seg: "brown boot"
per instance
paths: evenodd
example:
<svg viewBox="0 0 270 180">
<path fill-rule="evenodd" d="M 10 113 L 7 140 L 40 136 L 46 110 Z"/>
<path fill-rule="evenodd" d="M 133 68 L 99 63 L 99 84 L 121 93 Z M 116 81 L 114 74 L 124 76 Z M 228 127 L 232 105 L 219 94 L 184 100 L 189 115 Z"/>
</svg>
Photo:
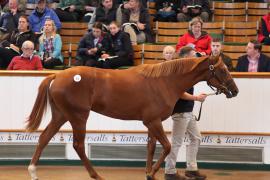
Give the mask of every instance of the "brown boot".
<svg viewBox="0 0 270 180">
<path fill-rule="evenodd" d="M 196 179 L 197 180 L 204 180 L 208 177 L 206 175 L 201 173 L 197 170 L 198 171 L 185 171 L 185 176 L 190 177 L 192 177 Z"/>
<path fill-rule="evenodd" d="M 180 175 L 177 173 L 175 174 L 165 174 L 165 178 L 163 179 L 168 180 L 196 180 L 193 178 L 191 178 Z"/>
</svg>

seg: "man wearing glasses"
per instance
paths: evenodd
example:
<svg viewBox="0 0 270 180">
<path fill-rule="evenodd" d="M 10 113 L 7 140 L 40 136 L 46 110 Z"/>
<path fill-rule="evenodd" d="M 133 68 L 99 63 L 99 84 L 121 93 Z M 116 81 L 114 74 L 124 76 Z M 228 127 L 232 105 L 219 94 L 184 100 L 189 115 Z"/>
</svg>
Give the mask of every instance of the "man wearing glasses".
<svg viewBox="0 0 270 180">
<path fill-rule="evenodd" d="M 33 42 L 29 41 L 25 41 L 22 45 L 22 55 L 14 57 L 8 67 L 7 70 L 41 70 L 43 69 L 41 61 L 39 56 L 33 54 L 34 50 L 34 46 Z"/>
</svg>

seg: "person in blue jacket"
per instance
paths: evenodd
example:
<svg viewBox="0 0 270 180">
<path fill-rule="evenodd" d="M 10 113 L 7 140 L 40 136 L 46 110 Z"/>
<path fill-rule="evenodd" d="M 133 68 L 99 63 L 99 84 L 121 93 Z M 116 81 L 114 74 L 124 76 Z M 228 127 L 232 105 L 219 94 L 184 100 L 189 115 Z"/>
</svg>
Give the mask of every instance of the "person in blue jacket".
<svg viewBox="0 0 270 180">
<path fill-rule="evenodd" d="M 55 67 L 53 66 L 61 65 L 63 62 L 63 57 L 61 53 L 62 45 L 62 43 L 60 35 L 56 33 L 56 28 L 53 20 L 49 19 L 48 18 L 45 22 L 44 27 L 44 31 L 42 35 L 40 36 L 39 41 L 39 54 L 42 60 L 42 61 L 44 68 L 49 69 L 51 69 Z"/>
<path fill-rule="evenodd" d="M 47 7 L 46 6 L 46 0 L 39 0 L 37 4 L 36 9 L 30 14 L 29 18 L 30 26 L 31 26 L 31 30 L 36 34 L 40 34 L 42 33 L 42 29 L 45 23 L 46 19 L 52 19 L 54 22 L 56 26 L 56 27 L 58 31 L 61 27 L 61 23 L 56 13 L 51 9 Z"/>
</svg>

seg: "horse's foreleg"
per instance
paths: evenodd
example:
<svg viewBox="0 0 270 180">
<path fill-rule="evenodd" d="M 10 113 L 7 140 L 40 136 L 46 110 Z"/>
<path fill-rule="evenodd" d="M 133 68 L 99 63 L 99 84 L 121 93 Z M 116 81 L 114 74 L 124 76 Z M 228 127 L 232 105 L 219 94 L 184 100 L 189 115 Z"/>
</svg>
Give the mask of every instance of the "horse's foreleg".
<svg viewBox="0 0 270 180">
<path fill-rule="evenodd" d="M 159 169 L 161 165 L 164 161 L 167 155 L 169 154 L 171 147 L 170 143 L 164 131 L 161 121 L 153 121 L 145 126 L 149 127 L 148 128 L 148 132 L 149 130 L 155 138 L 159 141 L 163 148 L 163 151 L 157 162 L 153 165 L 151 173 L 148 176 L 152 177 L 153 180 L 156 173 Z"/>
<path fill-rule="evenodd" d="M 62 117 L 57 117 L 55 116 L 48 125 L 45 130 L 41 133 L 36 149 L 29 166 L 28 169 L 29 174 L 30 174 L 32 180 L 37 180 L 36 167 L 36 165 L 40 157 L 43 150 L 48 143 L 51 139 L 57 132 L 64 123 L 66 122 L 64 118 Z"/>
<path fill-rule="evenodd" d="M 88 159 L 85 153 L 85 142 L 86 126 L 86 122 L 87 118 L 79 118 L 81 119 L 76 119 L 76 121 L 70 121 L 73 129 L 73 146 L 84 165 L 90 175 L 91 178 L 98 180 L 103 180 L 105 179 L 100 176 L 99 176 Z"/>
<path fill-rule="evenodd" d="M 153 157 L 155 152 L 156 146 L 156 138 L 152 135 L 150 131 L 148 131 L 148 137 L 147 152 L 147 156 L 146 169 L 146 173 L 149 174 L 151 173 L 152 169 L 153 161 Z"/>
</svg>

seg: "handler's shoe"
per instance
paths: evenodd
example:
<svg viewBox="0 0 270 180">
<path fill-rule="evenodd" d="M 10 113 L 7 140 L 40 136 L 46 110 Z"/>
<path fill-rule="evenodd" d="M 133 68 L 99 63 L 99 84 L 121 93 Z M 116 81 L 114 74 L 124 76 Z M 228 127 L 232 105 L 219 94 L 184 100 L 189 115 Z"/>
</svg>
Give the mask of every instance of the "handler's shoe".
<svg viewBox="0 0 270 180">
<path fill-rule="evenodd" d="M 196 180 L 204 180 L 208 177 L 206 175 L 201 173 L 197 170 L 198 171 L 185 171 L 185 176 L 190 177 L 196 178 L 194 179 Z"/>
<path fill-rule="evenodd" d="M 182 176 L 177 173 L 175 174 L 165 174 L 165 180 L 195 180 L 195 178 L 193 178 Z"/>
</svg>

